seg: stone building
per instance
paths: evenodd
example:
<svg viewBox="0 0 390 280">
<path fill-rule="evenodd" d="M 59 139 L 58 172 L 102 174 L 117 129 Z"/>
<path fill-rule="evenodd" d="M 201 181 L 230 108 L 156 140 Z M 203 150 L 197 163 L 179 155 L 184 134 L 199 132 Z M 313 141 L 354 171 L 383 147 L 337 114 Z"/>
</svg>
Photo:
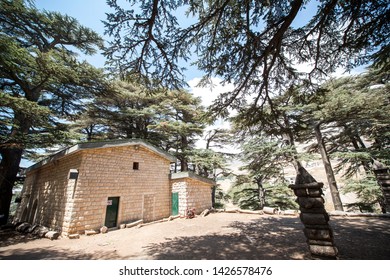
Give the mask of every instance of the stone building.
<svg viewBox="0 0 390 280">
<path fill-rule="evenodd" d="M 210 208 L 210 203 L 211 195 L 209 191 L 214 182 L 212 180 L 204 178 L 191 172 L 182 172 L 171 174 L 172 196 L 172 200 L 174 204 L 177 200 L 177 204 L 172 206 L 172 209 L 178 209 L 174 214 L 178 214 L 185 217 L 187 209 L 192 210 L 197 214 L 199 214 L 204 210 Z"/>
<path fill-rule="evenodd" d="M 164 151 L 155 147 L 143 140 L 133 139 L 79 144 L 61 151 L 30 167 L 26 171 L 26 178 L 22 192 L 22 199 L 16 214 L 16 221 L 27 221 L 33 224 L 43 225 L 53 230 L 60 231 L 64 235 L 75 233 L 82 233 L 88 230 L 97 230 L 103 226 L 114 228 L 122 224 L 142 219 L 144 223 L 180 214 L 184 215 L 183 207 L 195 207 L 198 212 L 211 207 L 211 188 L 214 182 L 189 173 L 170 174 L 170 164 L 176 161 L 175 157 Z M 187 199 L 178 200 L 179 194 Z M 177 185 L 183 186 L 178 192 Z"/>
</svg>

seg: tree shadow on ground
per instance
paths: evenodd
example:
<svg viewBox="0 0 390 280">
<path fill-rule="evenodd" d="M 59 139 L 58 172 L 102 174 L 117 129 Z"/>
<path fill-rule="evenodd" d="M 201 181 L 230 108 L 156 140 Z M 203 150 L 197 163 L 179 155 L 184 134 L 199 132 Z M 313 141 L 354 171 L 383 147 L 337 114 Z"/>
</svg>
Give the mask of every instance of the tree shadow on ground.
<svg viewBox="0 0 390 280">
<path fill-rule="evenodd" d="M 346 218 L 332 218 L 330 223 L 333 229 L 335 244 L 339 251 L 339 259 L 350 260 L 390 260 L 390 219 L 370 218 L 356 218 L 352 219 L 344 217 Z"/>
<path fill-rule="evenodd" d="M 25 243 L 35 240 L 40 238 L 29 234 L 24 234 L 14 231 L 16 230 L 10 229 L 1 229 L 0 232 L 0 247 L 4 247 L 16 244 Z"/>
<path fill-rule="evenodd" d="M 153 259 L 170 260 L 174 259 L 197 260 L 207 259 L 222 260 L 264 259 L 271 260 L 312 259 L 308 251 L 306 241 L 302 231 L 303 226 L 298 219 L 294 218 L 288 219 L 284 218 L 284 221 L 277 217 L 264 217 L 248 223 L 237 222 L 231 223 L 228 227 L 235 229 L 235 233 L 225 234 L 213 234 L 200 236 L 180 237 L 169 239 L 165 242 L 156 244 L 152 244 L 146 247 L 147 254 Z"/>
<path fill-rule="evenodd" d="M 76 250 L 72 250 L 61 248 L 55 248 L 55 246 L 51 246 L 43 248 L 35 249 L 14 249 L 7 251 L 7 255 L 4 256 L 0 255 L 0 260 L 112 260 L 123 259 L 123 256 L 119 256 L 115 251 L 110 252 L 104 251 L 95 251 L 92 253 L 87 253 L 80 251 Z"/>
</svg>

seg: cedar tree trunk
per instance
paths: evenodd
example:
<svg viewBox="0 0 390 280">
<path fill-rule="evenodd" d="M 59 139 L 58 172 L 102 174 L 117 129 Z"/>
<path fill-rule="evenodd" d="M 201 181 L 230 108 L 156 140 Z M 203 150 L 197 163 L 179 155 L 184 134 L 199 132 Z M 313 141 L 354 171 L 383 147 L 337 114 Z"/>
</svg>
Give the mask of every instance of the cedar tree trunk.
<svg viewBox="0 0 390 280">
<path fill-rule="evenodd" d="M 323 137 L 320 128 L 320 124 L 318 124 L 314 126 L 314 128 L 318 146 L 322 159 L 325 169 L 329 186 L 331 193 L 332 199 L 334 206 L 335 210 L 343 211 L 343 208 L 338 189 L 336 181 L 334 174 L 329 157 L 327 153 Z"/>
</svg>

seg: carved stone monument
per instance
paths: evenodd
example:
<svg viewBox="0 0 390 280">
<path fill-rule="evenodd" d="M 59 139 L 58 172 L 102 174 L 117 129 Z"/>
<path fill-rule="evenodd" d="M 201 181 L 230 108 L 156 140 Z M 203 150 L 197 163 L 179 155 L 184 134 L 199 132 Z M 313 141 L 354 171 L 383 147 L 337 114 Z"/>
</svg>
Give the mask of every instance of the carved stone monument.
<svg viewBox="0 0 390 280">
<path fill-rule="evenodd" d="M 297 201 L 300 207 L 300 218 L 305 227 L 304 231 L 311 254 L 314 256 L 329 258 L 336 258 L 338 254 L 338 251 L 334 243 L 333 232 L 328 222 L 329 220 L 329 216 L 324 207 L 324 201 L 322 189 L 323 183 L 316 182 L 316 180 L 302 167 L 300 167 L 296 178 L 295 184 L 289 186 L 294 192 L 297 197 Z"/>
</svg>

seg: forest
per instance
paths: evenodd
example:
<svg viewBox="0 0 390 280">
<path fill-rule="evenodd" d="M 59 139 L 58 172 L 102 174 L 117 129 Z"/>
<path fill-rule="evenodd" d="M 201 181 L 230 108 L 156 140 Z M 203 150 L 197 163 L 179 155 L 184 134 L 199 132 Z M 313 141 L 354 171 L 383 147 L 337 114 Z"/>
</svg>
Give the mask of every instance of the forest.
<svg viewBox="0 0 390 280">
<path fill-rule="evenodd" d="M 223 206 L 224 200 L 229 199 L 242 208 L 254 210 L 269 206 L 285 209 L 297 208 L 294 195 L 288 187 L 285 171 L 287 167 L 297 168 L 314 159 L 322 160 L 335 210 L 345 210 L 349 207 L 340 200 L 340 191 L 356 193 L 358 201 L 354 206 L 360 210 L 386 212 L 386 201 L 374 175 L 373 165 L 390 166 L 389 18 L 390 14 L 388 1 L 359 1 L 357 6 L 348 1 L 327 0 L 318 2 L 317 12 L 302 26 L 294 26 L 294 19 L 309 1 L 209 1 L 169 1 L 157 0 L 127 1 L 133 6 L 138 4 L 138 9 L 126 9 L 114 1 L 108 0 L 106 4 L 115 10 L 105 19 L 105 28 L 112 41 L 105 45 L 101 35 L 63 13 L 37 10 L 33 1 L 1 0 L 0 8 L 0 225 L 8 222 L 14 187 L 18 184 L 22 160 L 38 161 L 55 151 L 78 142 L 134 138 L 141 138 L 179 158 L 174 171 L 190 171 L 217 181 L 233 176 L 235 182 L 226 194 L 216 186 L 214 190 L 215 205 Z M 234 90 L 220 94 L 210 107 L 202 106 L 202 100 L 191 93 L 183 78 L 180 59 L 187 61 L 194 58 L 193 63 L 205 74 L 199 86 L 209 87 L 213 77 L 220 77 L 225 83 L 234 85 Z M 78 58 L 78 53 L 90 54 L 104 52 L 108 68 L 100 69 Z M 189 26 L 180 26 L 174 11 L 183 5 L 195 22 Z M 348 70 L 362 65 L 366 69 L 357 75 L 331 76 L 339 67 Z M 209 128 L 221 119 L 228 121 L 231 128 Z M 232 159 L 241 162 L 240 173 L 229 168 Z M 341 191 L 334 174 L 340 174 L 346 181 Z M 297 71 L 297 64 L 308 64 L 312 68 L 307 72 Z"/>
</svg>

